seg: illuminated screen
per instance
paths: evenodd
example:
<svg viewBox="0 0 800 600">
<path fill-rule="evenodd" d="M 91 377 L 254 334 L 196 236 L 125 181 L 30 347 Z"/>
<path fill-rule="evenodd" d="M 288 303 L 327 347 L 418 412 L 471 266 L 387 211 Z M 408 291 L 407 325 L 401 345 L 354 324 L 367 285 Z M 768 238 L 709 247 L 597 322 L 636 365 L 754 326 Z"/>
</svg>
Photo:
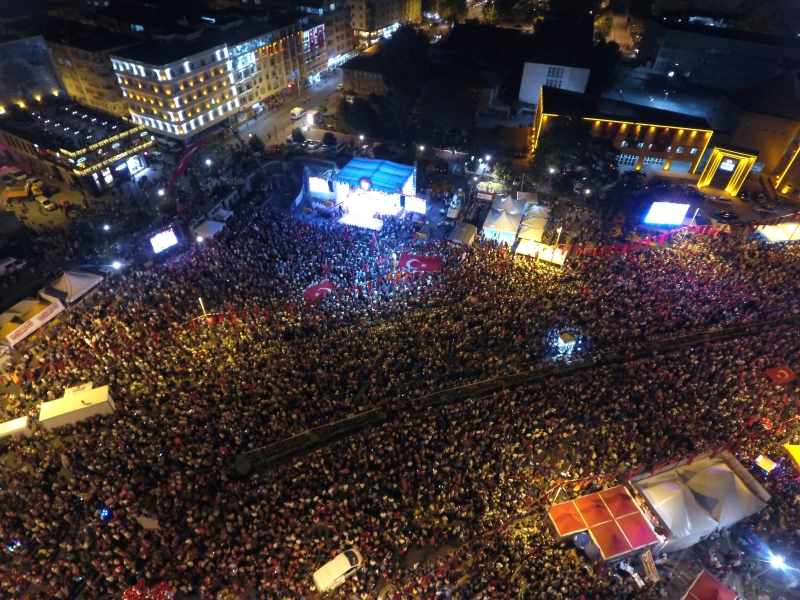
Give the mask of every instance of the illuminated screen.
<svg viewBox="0 0 800 600">
<path fill-rule="evenodd" d="M 309 188 L 311 193 L 322 194 L 330 194 L 332 193 L 328 186 L 328 180 L 316 177 L 309 177 Z"/>
<path fill-rule="evenodd" d="M 416 213 L 421 214 L 426 214 L 427 210 L 427 207 L 425 199 L 421 198 L 406 196 L 405 207 L 407 211 Z"/>
<path fill-rule="evenodd" d="M 169 229 L 159 233 L 150 239 L 151 244 L 155 253 L 159 253 L 164 250 L 179 243 L 173 230 Z"/>
<path fill-rule="evenodd" d="M 725 171 L 733 171 L 738 161 L 735 161 L 729 158 L 725 158 L 719 165 L 719 169 Z"/>
<path fill-rule="evenodd" d="M 644 223 L 662 225 L 678 225 L 682 223 L 690 206 L 689 204 L 681 204 L 665 202 L 654 202 L 650 210 L 644 220 Z"/>
</svg>

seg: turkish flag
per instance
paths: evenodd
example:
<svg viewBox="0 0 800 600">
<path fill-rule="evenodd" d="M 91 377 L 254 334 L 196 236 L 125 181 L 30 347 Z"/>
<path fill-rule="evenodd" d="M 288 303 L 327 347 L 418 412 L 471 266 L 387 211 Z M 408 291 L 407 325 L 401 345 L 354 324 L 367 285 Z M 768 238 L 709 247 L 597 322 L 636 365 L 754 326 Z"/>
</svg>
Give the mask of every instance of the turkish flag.
<svg viewBox="0 0 800 600">
<path fill-rule="evenodd" d="M 443 259 L 440 257 L 428 257 L 417 255 L 402 253 L 399 258 L 398 264 L 398 268 L 404 268 L 409 270 L 426 271 L 440 271 L 443 267 Z"/>
<path fill-rule="evenodd" d="M 782 385 L 797 378 L 796 374 L 787 366 L 783 365 L 769 369 L 766 372 L 770 379 L 777 385 Z"/>
<path fill-rule="evenodd" d="M 330 281 L 326 281 L 310 287 L 304 292 L 304 298 L 309 303 L 313 303 L 321 299 L 321 297 L 328 293 L 332 293 L 337 287 Z"/>
<path fill-rule="evenodd" d="M 178 161 L 168 184 L 166 195 L 169 196 L 170 190 L 174 183 L 185 171 L 190 161 L 197 152 L 210 138 L 210 136 L 206 136 L 195 143 L 187 147 L 181 155 Z"/>
</svg>

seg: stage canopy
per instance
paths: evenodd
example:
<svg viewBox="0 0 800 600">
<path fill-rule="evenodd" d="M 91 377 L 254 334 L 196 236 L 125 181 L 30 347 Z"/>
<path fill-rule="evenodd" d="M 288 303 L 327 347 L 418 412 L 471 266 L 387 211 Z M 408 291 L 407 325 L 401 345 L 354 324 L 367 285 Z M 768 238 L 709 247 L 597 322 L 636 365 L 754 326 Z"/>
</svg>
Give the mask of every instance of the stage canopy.
<svg viewBox="0 0 800 600">
<path fill-rule="evenodd" d="M 548 514 L 559 539 L 587 530 L 600 551 L 604 560 L 615 558 L 654 544 L 658 539 L 648 519 L 641 511 L 624 486 L 619 486 L 585 496 L 553 506 Z"/>
<path fill-rule="evenodd" d="M 756 230 L 763 235 L 769 242 L 780 242 L 800 240 L 800 222 L 781 223 L 777 225 L 768 225 Z"/>
<path fill-rule="evenodd" d="M 660 550 L 674 551 L 690 547 L 718 529 L 726 528 L 759 511 L 766 506 L 769 496 L 763 488 L 731 454 L 724 452 L 713 458 L 709 457 L 633 481 L 633 485 L 644 497 L 661 522 L 671 533 Z"/>
<path fill-rule="evenodd" d="M 415 167 L 406 165 L 402 165 L 386 161 L 358 157 L 353 159 L 334 177 L 337 182 L 349 184 L 354 187 L 362 187 L 368 183 L 367 189 L 372 189 L 391 194 L 400 193 L 414 173 Z"/>
<path fill-rule="evenodd" d="M 66 304 L 70 304 L 78 300 L 103 281 L 103 277 L 94 274 L 71 271 L 68 271 L 45 287 L 39 291 L 39 296 L 44 299 L 53 302 L 60 300 Z"/>
<path fill-rule="evenodd" d="M 526 202 L 512 199 L 511 197 L 502 197 L 498 196 L 495 199 L 491 207 L 494 210 L 502 210 L 511 215 L 523 214 L 525 208 Z"/>
<path fill-rule="evenodd" d="M 455 224 L 447 239 L 452 242 L 457 243 L 469 247 L 473 241 L 477 234 L 477 228 L 473 225 L 469 223 L 460 222 Z"/>
<path fill-rule="evenodd" d="M 738 595 L 728 588 L 707 571 L 703 570 L 694 581 L 681 600 L 736 600 Z"/>
<path fill-rule="evenodd" d="M 211 238 L 224 229 L 226 223 L 213 220 L 209 220 L 207 219 L 192 229 L 193 234 L 196 236 L 200 236 L 204 238 Z"/>
<path fill-rule="evenodd" d="M 516 238 L 517 231 L 522 217 L 522 213 L 510 215 L 505 210 L 490 210 L 485 220 L 483 227 L 484 236 L 492 238 L 512 246 Z"/>
<path fill-rule="evenodd" d="M 534 192 L 525 192 L 517 191 L 516 196 L 517 200 L 523 201 L 529 204 L 538 204 L 538 194 Z"/>
</svg>

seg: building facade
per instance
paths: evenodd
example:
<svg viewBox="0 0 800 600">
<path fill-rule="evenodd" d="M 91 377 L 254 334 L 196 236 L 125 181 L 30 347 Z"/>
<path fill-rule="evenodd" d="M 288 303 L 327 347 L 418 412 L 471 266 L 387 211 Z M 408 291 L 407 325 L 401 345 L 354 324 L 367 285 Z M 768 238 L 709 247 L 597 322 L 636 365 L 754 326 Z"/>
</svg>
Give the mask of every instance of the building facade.
<svg viewBox="0 0 800 600">
<path fill-rule="evenodd" d="M 101 29 L 94 37 L 75 39 L 47 36 L 47 42 L 53 58 L 70 97 L 84 105 L 121 117 L 129 116 L 128 105 L 119 85 L 108 53 L 121 49 L 139 41 L 119 34 L 103 34 Z"/>
<path fill-rule="evenodd" d="M 421 5 L 421 0 L 347 0 L 347 4 L 350 10 L 350 15 L 354 46 L 361 48 L 369 47 L 383 37 L 390 36 L 401 24 L 419 22 L 422 16 Z"/>
<path fill-rule="evenodd" d="M 391 89 L 385 82 L 382 70 L 382 56 L 378 53 L 365 53 L 349 60 L 342 65 L 343 81 L 345 90 L 351 90 L 360 95 L 376 94 L 382 96 L 387 96 Z"/>
<path fill-rule="evenodd" d="M 288 97 L 299 92 L 299 86 L 313 70 L 327 63 L 325 50 L 324 26 L 295 21 L 275 27 L 253 18 L 224 27 L 212 27 L 190 39 L 173 39 L 161 44 L 143 43 L 112 54 L 111 58 L 118 82 L 129 105 L 132 121 L 169 137 L 186 141 L 220 124 L 240 121 L 247 110 L 278 95 Z"/>
<path fill-rule="evenodd" d="M 524 66 L 519 97 L 520 101 L 535 105 L 538 103 L 542 86 L 548 86 L 584 94 L 588 81 L 590 72 L 590 68 L 578 68 L 553 64 L 546 64 L 526 62 Z"/>
<path fill-rule="evenodd" d="M 655 73 L 666 74 L 673 73 L 692 83 L 721 90 L 736 91 L 776 77 L 786 65 L 800 64 L 800 40 L 783 38 L 722 28 L 694 26 L 676 22 L 650 20 L 647 25 L 639 56 Z"/>
</svg>

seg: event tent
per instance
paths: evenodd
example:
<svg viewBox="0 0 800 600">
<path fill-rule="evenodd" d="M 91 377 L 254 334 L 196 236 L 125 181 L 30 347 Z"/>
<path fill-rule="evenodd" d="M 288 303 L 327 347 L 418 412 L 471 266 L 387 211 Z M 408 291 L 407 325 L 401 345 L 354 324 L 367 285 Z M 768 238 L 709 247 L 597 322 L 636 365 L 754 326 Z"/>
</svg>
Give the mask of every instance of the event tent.
<svg viewBox="0 0 800 600">
<path fill-rule="evenodd" d="M 707 571 L 703 570 L 694 581 L 681 600 L 736 600 L 738 595 L 728 588 Z"/>
<path fill-rule="evenodd" d="M 484 235 L 499 240 L 497 241 L 506 242 L 509 246 L 513 245 L 522 216 L 522 214 L 509 215 L 506 211 L 490 210 L 485 220 L 483 227 Z"/>
<path fill-rule="evenodd" d="M 683 465 L 634 480 L 633 485 L 644 497 L 650 507 L 670 533 L 659 550 L 675 551 L 690 547 L 718 529 L 726 528 L 761 510 L 769 499 L 769 495 L 731 454 L 724 452 L 713 457 L 709 456 Z"/>
<path fill-rule="evenodd" d="M 108 385 L 97 388 L 92 388 L 69 394 L 60 399 L 43 403 L 40 408 L 39 423 L 49 430 L 78 422 L 99 414 L 105 415 L 113 413 L 115 409 L 115 404 L 109 393 Z"/>
<path fill-rule="evenodd" d="M 30 437 L 33 433 L 31 426 L 30 418 L 26 416 L 0 423 L 0 439 L 20 436 Z"/>
<path fill-rule="evenodd" d="M 477 234 L 477 229 L 473 224 L 462 222 L 460 222 L 455 224 L 453 229 L 448 236 L 449 241 L 469 247 L 472 243 Z"/>
<path fill-rule="evenodd" d="M 549 512 L 549 519 L 559 540 L 587 530 L 605 560 L 621 557 L 657 543 L 659 539 L 647 517 L 643 513 L 624 486 L 617 486 L 613 488 L 554 505 Z"/>
<path fill-rule="evenodd" d="M 537 242 L 541 242 L 546 228 L 549 217 L 550 209 L 547 207 L 539 205 L 533 205 L 526 208 L 518 234 L 519 238 L 525 240 L 533 240 Z"/>
<path fill-rule="evenodd" d="M 523 201 L 529 204 L 538 204 L 538 194 L 534 192 L 527 192 L 517 191 L 516 195 L 516 199 Z"/>
<path fill-rule="evenodd" d="M 776 242 L 795 241 L 800 239 L 800 222 L 792 222 L 788 223 L 782 223 L 775 225 L 767 225 L 757 229 L 757 232 L 764 236 L 769 242 Z"/>
<path fill-rule="evenodd" d="M 193 235 L 205 238 L 210 238 L 212 237 L 224 229 L 226 223 L 212 220 L 204 220 L 202 223 L 192 228 Z"/>
<path fill-rule="evenodd" d="M 334 177 L 337 182 L 349 184 L 354 187 L 359 187 L 368 183 L 371 189 L 391 194 L 400 193 L 415 173 L 415 166 L 402 165 L 386 161 L 355 157 Z"/>
<path fill-rule="evenodd" d="M 523 214 L 525 211 L 526 202 L 524 201 L 515 200 L 508 196 L 505 197 L 497 196 L 493 202 L 491 208 L 493 210 L 500 210 L 504 211 L 510 215 L 514 215 Z"/>
<path fill-rule="evenodd" d="M 73 271 L 69 271 L 40 290 L 39 291 L 39 296 L 44 299 L 53 302 L 59 300 L 66 304 L 71 304 L 77 301 L 86 294 L 103 281 L 103 277 L 98 275 L 87 273 Z"/>
</svg>

